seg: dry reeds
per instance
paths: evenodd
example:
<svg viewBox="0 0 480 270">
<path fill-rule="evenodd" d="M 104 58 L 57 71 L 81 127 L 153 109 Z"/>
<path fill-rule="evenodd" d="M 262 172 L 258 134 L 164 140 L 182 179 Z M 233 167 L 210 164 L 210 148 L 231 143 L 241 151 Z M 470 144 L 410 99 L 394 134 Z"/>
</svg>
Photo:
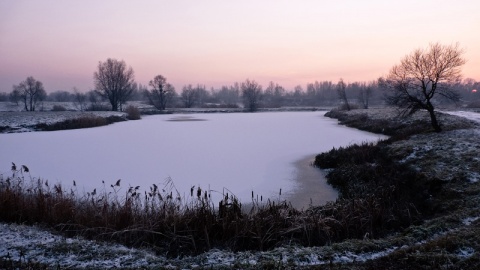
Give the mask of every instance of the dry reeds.
<svg viewBox="0 0 480 270">
<path fill-rule="evenodd" d="M 104 184 L 104 188 L 79 195 L 75 185 L 68 191 L 59 184 L 50 185 L 47 180 L 31 179 L 27 166 L 18 167 L 12 163 L 12 177 L 0 176 L 0 221 L 32 224 L 39 223 L 56 229 L 70 236 L 77 235 L 102 240 L 119 242 L 131 246 L 152 248 L 159 252 L 172 256 L 195 254 L 214 248 L 227 248 L 231 250 L 266 250 L 286 244 L 295 244 L 307 246 L 324 245 L 350 238 L 379 237 L 419 220 L 421 216 L 416 206 L 420 199 L 405 195 L 405 180 L 394 181 L 386 185 L 378 178 L 367 179 L 375 172 L 366 170 L 362 176 L 343 170 L 344 180 L 340 181 L 336 178 L 329 179 L 335 185 L 339 187 L 343 195 L 337 202 L 318 207 L 312 207 L 304 211 L 297 210 L 285 201 L 260 200 L 252 193 L 252 203 L 247 210 L 231 192 L 223 192 L 223 197 L 218 205 L 212 202 L 210 190 L 203 190 L 199 187 L 191 187 L 190 197 L 181 197 L 170 179 L 163 188 L 155 185 L 144 191 L 138 186 L 125 188 L 121 186 L 121 179 L 110 185 Z M 363 164 L 360 159 L 366 161 L 378 160 L 381 150 L 367 150 L 375 146 L 364 145 L 357 147 L 356 151 L 374 151 L 370 153 L 364 153 L 361 158 L 353 163 Z M 342 152 L 331 154 L 336 157 L 335 166 L 342 167 L 341 155 L 348 154 L 348 150 L 335 150 Z"/>
</svg>

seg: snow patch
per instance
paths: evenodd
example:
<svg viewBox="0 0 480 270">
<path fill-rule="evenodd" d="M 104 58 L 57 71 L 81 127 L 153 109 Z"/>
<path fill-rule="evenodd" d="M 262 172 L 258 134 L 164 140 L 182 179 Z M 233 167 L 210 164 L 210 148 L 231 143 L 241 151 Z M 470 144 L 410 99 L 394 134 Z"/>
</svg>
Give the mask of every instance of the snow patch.
<svg viewBox="0 0 480 270">
<path fill-rule="evenodd" d="M 476 172 L 473 172 L 469 174 L 469 180 L 471 183 L 475 183 L 479 181 L 480 177 L 480 174 Z"/>
<path fill-rule="evenodd" d="M 471 224 L 479 219 L 480 219 L 480 217 L 468 217 L 464 219 L 463 218 L 462 223 L 467 226 L 471 225 Z"/>
<path fill-rule="evenodd" d="M 136 268 L 148 266 L 152 263 L 158 263 L 165 261 L 165 257 L 157 256 L 150 252 L 137 249 L 130 249 L 118 244 L 90 241 L 77 238 L 65 238 L 40 229 L 36 227 L 21 225 L 0 223 L 0 257 L 16 261 L 23 260 L 41 263 L 49 265 L 57 265 L 63 268 L 77 267 L 82 268 L 100 267 L 105 268 L 114 268 L 125 267 Z"/>
<path fill-rule="evenodd" d="M 475 253 L 475 249 L 470 247 L 464 247 L 466 248 L 462 248 L 457 251 L 457 256 L 464 259 L 470 258 Z"/>
<path fill-rule="evenodd" d="M 101 268 L 105 269 L 116 268 L 141 268 L 152 267 L 177 268 L 230 267 L 237 265 L 254 266 L 262 263 L 277 262 L 294 266 L 311 266 L 327 264 L 331 262 L 338 263 L 364 262 L 368 260 L 375 259 L 385 256 L 398 249 L 397 247 L 388 248 L 377 252 L 363 253 L 357 253 L 349 251 L 333 254 L 326 252 L 320 247 L 281 247 L 270 251 L 260 252 L 234 252 L 214 249 L 200 255 L 169 259 L 163 256 L 156 255 L 150 251 L 146 250 L 130 248 L 117 244 L 93 241 L 80 238 L 67 238 L 53 234 L 38 227 L 13 224 L 0 223 L 0 257 L 16 261 L 23 260 L 58 266 L 62 268 Z"/>
</svg>

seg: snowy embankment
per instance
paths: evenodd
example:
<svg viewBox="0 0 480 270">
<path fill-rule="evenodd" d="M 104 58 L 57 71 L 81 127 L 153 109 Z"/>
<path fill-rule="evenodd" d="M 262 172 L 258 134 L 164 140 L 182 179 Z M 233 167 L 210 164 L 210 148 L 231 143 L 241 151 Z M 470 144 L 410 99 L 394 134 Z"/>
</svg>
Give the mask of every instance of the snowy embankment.
<svg viewBox="0 0 480 270">
<path fill-rule="evenodd" d="M 72 119 L 77 119 L 83 117 L 92 117 L 90 116 L 106 118 L 113 116 L 124 117 L 126 113 L 120 112 L 101 111 L 95 112 L 65 111 L 61 112 L 46 111 L 36 112 L 6 112 L 0 111 L 0 133 L 14 133 L 35 131 L 37 125 L 42 124 L 50 125 Z"/>
<path fill-rule="evenodd" d="M 303 267 L 337 264 L 353 265 L 378 259 L 396 253 L 405 253 L 413 249 L 420 249 L 433 241 L 444 241 L 453 230 L 431 234 L 424 232 L 415 239 L 396 235 L 388 239 L 374 240 L 367 239 L 361 240 L 354 240 L 322 247 L 305 247 L 289 246 L 263 252 L 236 252 L 214 249 L 199 255 L 190 257 L 167 258 L 148 250 L 128 248 L 121 245 L 59 236 L 39 227 L 0 223 L 0 257 L 6 262 L 11 261 L 40 264 L 53 268 L 84 269 L 99 269 L 120 268 L 124 269 L 153 268 L 190 269 L 207 267 L 211 268 L 234 267 L 245 269 L 253 269 L 269 266 L 280 266 L 293 269 Z M 478 254 L 478 250 L 470 246 L 462 246 L 450 252 L 461 259 L 469 259 Z M 476 216 L 460 220 L 465 227 L 472 226 L 480 217 Z M 420 230 L 423 228 L 412 228 Z"/>
<path fill-rule="evenodd" d="M 375 239 L 351 240 L 322 247 L 304 247 L 288 246 L 264 252 L 233 252 L 222 250 L 213 250 L 194 257 L 167 258 L 147 250 L 131 249 L 119 245 L 59 236 L 38 227 L 8 224 L 0 224 L 0 257 L 5 261 L 35 261 L 52 267 L 69 268 L 157 268 L 188 269 L 204 267 L 220 268 L 225 267 L 247 268 L 276 267 L 295 268 L 336 264 L 346 264 L 352 269 L 365 269 L 361 266 L 376 261 L 386 260 L 385 266 L 394 266 L 398 269 L 406 268 L 409 264 L 424 260 L 430 261 L 435 266 L 456 269 L 466 269 L 480 259 L 479 236 L 480 218 L 478 208 L 480 204 L 478 174 L 480 170 L 478 151 L 480 144 L 477 139 L 480 132 L 478 128 L 448 130 L 453 118 L 446 117 L 442 121 L 447 121 L 447 131 L 440 133 L 432 133 L 413 135 L 410 139 L 397 141 L 391 145 L 391 154 L 403 162 L 410 164 L 426 175 L 444 182 L 446 197 L 452 196 L 451 201 L 445 201 L 444 209 L 440 209 L 441 215 L 434 219 L 383 239 Z M 354 113 L 370 113 L 369 117 L 385 117 L 386 113 L 381 110 L 368 112 L 360 110 Z M 373 264 L 373 268 L 389 268 L 377 265 Z M 472 120 L 479 115 L 473 114 Z"/>
</svg>

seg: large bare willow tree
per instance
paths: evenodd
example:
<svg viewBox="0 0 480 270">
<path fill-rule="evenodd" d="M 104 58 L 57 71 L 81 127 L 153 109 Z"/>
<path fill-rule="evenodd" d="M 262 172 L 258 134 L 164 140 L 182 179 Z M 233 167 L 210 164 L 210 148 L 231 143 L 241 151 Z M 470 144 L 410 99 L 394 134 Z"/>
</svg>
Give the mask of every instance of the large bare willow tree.
<svg viewBox="0 0 480 270">
<path fill-rule="evenodd" d="M 131 67 L 127 67 L 124 61 L 118 61 L 118 60 L 109 58 L 104 62 L 99 62 L 98 67 L 98 71 L 94 72 L 94 83 L 98 94 L 108 100 L 112 107 L 112 111 L 122 110 L 122 105 L 126 103 L 131 97 L 136 87 L 134 80 L 134 72 Z"/>
<path fill-rule="evenodd" d="M 387 90 L 387 94 L 386 98 L 388 103 L 397 106 L 402 109 L 402 115 L 410 115 L 422 109 L 428 111 L 431 120 L 431 124 L 435 131 L 441 132 L 441 126 L 435 114 L 435 109 L 432 101 L 435 96 L 439 96 L 454 101 L 459 101 L 459 94 L 450 86 L 461 80 L 461 66 L 465 64 L 466 60 L 462 57 L 464 51 L 460 48 L 458 43 L 454 45 L 444 45 L 436 43 L 431 45 L 426 49 L 418 49 L 403 58 L 399 65 L 395 65 L 390 71 L 387 77 L 379 80 L 380 85 Z"/>
</svg>

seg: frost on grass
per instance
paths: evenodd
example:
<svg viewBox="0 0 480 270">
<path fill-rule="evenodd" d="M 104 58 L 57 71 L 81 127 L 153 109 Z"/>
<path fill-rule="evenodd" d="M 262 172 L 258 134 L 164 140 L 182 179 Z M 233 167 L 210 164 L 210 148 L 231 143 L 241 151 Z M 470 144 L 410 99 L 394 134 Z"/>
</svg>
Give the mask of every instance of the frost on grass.
<svg viewBox="0 0 480 270">
<path fill-rule="evenodd" d="M 474 249 L 470 247 L 464 247 L 466 248 L 462 248 L 457 251 L 457 256 L 460 258 L 466 259 L 472 257 L 475 253 L 475 249 Z"/>
<path fill-rule="evenodd" d="M 68 111 L 55 112 L 51 111 L 27 112 L 6 112 L 0 111 L 0 127 L 4 127 L 4 133 L 17 133 L 35 131 L 35 125 L 42 124 L 50 125 L 68 120 L 89 116 L 103 117 L 105 118 L 111 116 L 124 116 L 123 112 L 102 111 L 90 112 Z"/>
<path fill-rule="evenodd" d="M 246 251 L 242 252 L 235 252 L 215 249 L 197 256 L 192 256 L 168 259 L 146 250 L 126 248 L 122 245 L 86 240 L 79 238 L 67 238 L 53 234 L 37 227 L 12 224 L 6 224 L 0 223 L 0 257 L 9 260 L 34 262 L 62 268 L 84 268 L 88 269 L 97 268 L 105 269 L 112 268 L 147 268 L 162 267 L 183 268 L 212 267 L 216 268 L 238 266 L 251 268 L 260 265 L 266 265 L 271 264 L 295 266 L 310 266 L 337 263 L 363 262 L 385 256 L 398 249 L 394 247 L 386 248 L 379 247 L 377 251 L 364 252 L 357 250 L 334 251 L 332 247 L 297 247 L 293 246 L 277 248 L 271 251 L 257 252 Z"/>
<path fill-rule="evenodd" d="M 84 268 L 99 267 L 103 268 L 124 267 L 135 268 L 147 266 L 153 263 L 158 264 L 165 260 L 163 257 L 155 256 L 153 253 L 142 250 L 134 249 L 130 249 L 120 245 L 108 243 L 83 240 L 76 238 L 67 238 L 52 234 L 48 232 L 35 227 L 11 224 L 0 224 L 0 257 L 8 260 L 18 261 L 22 260 L 49 265 L 56 265 L 62 268 L 77 267 Z"/>
<path fill-rule="evenodd" d="M 472 183 L 477 182 L 480 177 L 480 165 L 478 153 L 479 149 L 478 137 L 480 136 L 480 130 L 476 129 L 460 129 L 462 130 L 446 131 L 441 133 L 431 134 L 423 134 L 412 136 L 412 140 L 403 140 L 395 142 L 391 146 L 391 154 L 399 156 L 401 161 L 409 164 L 430 178 L 438 179 L 444 181 L 450 181 L 456 179 Z"/>
<path fill-rule="evenodd" d="M 476 216 L 478 217 L 468 217 L 462 220 L 462 223 L 467 226 L 470 226 L 471 224 L 479 219 L 480 219 L 480 217 Z"/>
</svg>

